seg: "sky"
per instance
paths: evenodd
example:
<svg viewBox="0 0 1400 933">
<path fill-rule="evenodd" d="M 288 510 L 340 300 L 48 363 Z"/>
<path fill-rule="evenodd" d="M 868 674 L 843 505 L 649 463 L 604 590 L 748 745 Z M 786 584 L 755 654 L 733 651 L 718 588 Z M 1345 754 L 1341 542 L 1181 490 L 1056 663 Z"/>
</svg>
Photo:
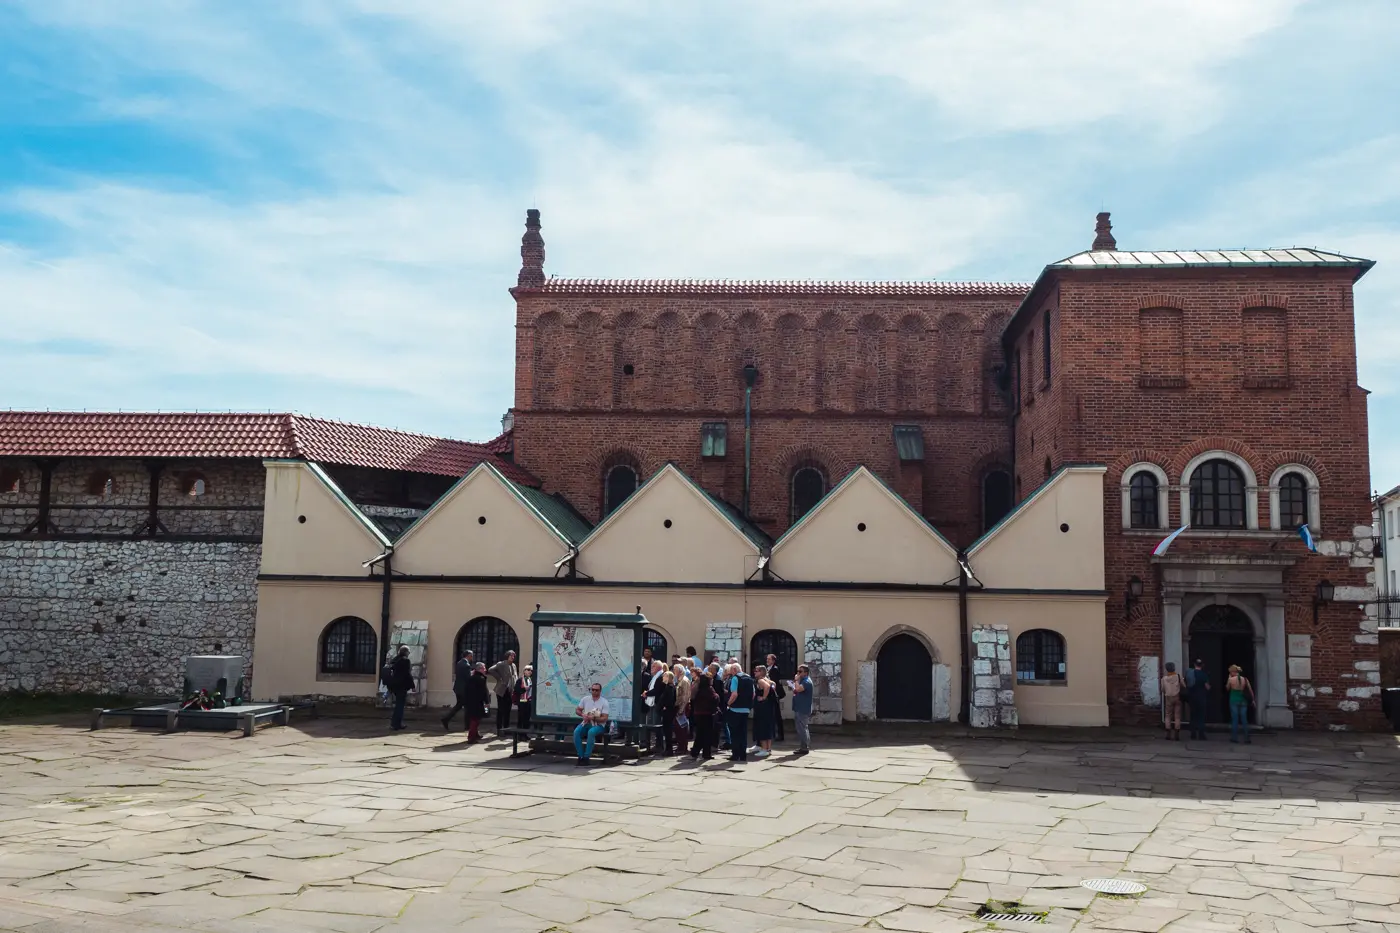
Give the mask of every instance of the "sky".
<svg viewBox="0 0 1400 933">
<path fill-rule="evenodd" d="M 712 0 L 702 3 L 391 0 L 124 0 L 7 0 L 0 20 L 0 408 L 112 410 L 287 410 L 469 439 L 494 437 L 513 398 L 513 286 L 525 208 L 542 210 L 548 273 L 583 276 L 892 279 L 1032 281 L 1044 265 L 1089 246 L 1096 211 L 1111 210 L 1120 249 L 1315 246 L 1379 261 L 1355 289 L 1360 381 L 1370 395 L 1372 485 L 1400 485 L 1400 7 L 1390 0 L 1074 0 L 983 3 L 874 0 Z"/>
</svg>

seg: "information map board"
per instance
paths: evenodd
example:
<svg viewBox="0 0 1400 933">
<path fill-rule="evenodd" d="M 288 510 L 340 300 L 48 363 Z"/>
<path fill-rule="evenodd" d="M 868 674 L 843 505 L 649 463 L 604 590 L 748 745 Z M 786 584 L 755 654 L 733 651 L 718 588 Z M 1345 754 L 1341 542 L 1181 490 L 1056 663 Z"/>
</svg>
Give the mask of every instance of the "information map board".
<svg viewBox="0 0 1400 933">
<path fill-rule="evenodd" d="M 578 721 L 576 710 L 594 682 L 602 685 L 602 696 L 608 700 L 611 720 L 619 725 L 628 725 L 639 719 L 637 706 L 641 703 L 639 667 L 645 618 L 639 614 L 546 612 L 534 612 L 535 703 L 532 715 L 535 719 Z"/>
</svg>

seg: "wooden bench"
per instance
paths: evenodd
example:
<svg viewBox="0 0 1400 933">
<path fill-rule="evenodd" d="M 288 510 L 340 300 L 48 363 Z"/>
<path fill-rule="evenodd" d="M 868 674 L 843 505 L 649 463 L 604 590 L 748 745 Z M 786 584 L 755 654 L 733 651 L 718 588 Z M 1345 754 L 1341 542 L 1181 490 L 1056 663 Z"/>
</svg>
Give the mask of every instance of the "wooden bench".
<svg viewBox="0 0 1400 933">
<path fill-rule="evenodd" d="M 573 735 L 577 722 L 540 722 L 524 728 L 510 727 L 500 730 L 500 735 L 509 735 L 512 740 L 512 758 L 538 751 L 554 754 L 576 754 L 573 742 Z M 650 733 L 654 742 L 661 742 L 663 726 L 637 723 L 620 727 L 618 735 L 606 730 L 595 742 L 595 750 L 605 762 L 608 758 L 638 757 L 639 739 Z M 522 739 L 527 742 L 526 752 L 520 752 L 519 745 Z M 612 742 L 613 737 L 620 740 L 616 743 Z"/>
</svg>

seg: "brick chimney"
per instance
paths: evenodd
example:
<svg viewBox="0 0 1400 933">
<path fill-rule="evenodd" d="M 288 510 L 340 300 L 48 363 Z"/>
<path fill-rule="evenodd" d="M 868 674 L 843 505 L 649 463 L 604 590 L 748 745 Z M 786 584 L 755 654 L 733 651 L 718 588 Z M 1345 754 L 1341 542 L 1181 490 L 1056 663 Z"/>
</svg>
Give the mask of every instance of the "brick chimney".
<svg viewBox="0 0 1400 933">
<path fill-rule="evenodd" d="M 545 257 L 544 242 L 540 233 L 540 213 L 538 209 L 527 209 L 526 231 L 522 238 L 521 250 L 522 264 L 518 277 L 518 288 L 541 288 L 546 280 L 543 268 Z"/>
<path fill-rule="evenodd" d="M 1096 217 L 1096 235 L 1090 250 L 1097 251 L 1104 250 L 1111 251 L 1116 250 L 1116 241 L 1111 233 L 1110 212 L 1099 212 Z"/>
</svg>

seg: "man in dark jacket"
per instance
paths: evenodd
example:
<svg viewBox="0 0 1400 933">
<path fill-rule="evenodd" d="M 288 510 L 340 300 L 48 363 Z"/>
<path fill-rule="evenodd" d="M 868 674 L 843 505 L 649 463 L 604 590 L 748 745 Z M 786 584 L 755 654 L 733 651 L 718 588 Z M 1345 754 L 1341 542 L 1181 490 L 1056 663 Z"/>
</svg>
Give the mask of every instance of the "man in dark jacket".
<svg viewBox="0 0 1400 933">
<path fill-rule="evenodd" d="M 470 649 L 464 651 L 462 658 L 456 664 L 454 670 L 453 689 L 455 701 L 454 707 L 443 717 L 442 722 L 444 729 L 450 731 L 451 721 L 459 710 L 464 711 L 465 718 L 467 686 L 474 669 L 474 655 Z"/>
<path fill-rule="evenodd" d="M 1211 687 L 1203 660 L 1196 659 L 1192 668 L 1187 673 L 1187 702 L 1189 707 L 1190 739 L 1205 740 L 1207 737 L 1205 728 L 1207 708 L 1209 701 Z"/>
<path fill-rule="evenodd" d="M 468 682 L 465 701 L 468 724 L 468 743 L 480 742 L 479 728 L 481 719 L 486 714 L 489 702 L 490 690 L 487 680 L 487 671 L 484 662 L 477 662 Z"/>
<path fill-rule="evenodd" d="M 396 656 L 390 665 L 390 678 L 386 685 L 393 697 L 394 703 L 390 726 L 392 730 L 401 730 L 405 728 L 403 721 L 407 697 L 407 694 L 415 688 L 415 682 L 412 673 L 412 667 L 409 657 L 409 648 L 401 645 Z"/>
<path fill-rule="evenodd" d="M 775 739 L 780 742 L 785 741 L 785 735 L 781 702 L 786 698 L 786 692 L 777 665 L 778 657 L 774 654 L 768 654 L 766 658 L 767 675 L 769 680 L 775 684 L 769 701 L 774 705 Z"/>
</svg>

